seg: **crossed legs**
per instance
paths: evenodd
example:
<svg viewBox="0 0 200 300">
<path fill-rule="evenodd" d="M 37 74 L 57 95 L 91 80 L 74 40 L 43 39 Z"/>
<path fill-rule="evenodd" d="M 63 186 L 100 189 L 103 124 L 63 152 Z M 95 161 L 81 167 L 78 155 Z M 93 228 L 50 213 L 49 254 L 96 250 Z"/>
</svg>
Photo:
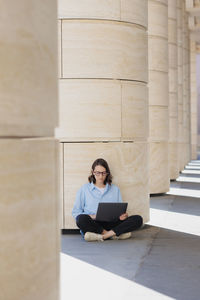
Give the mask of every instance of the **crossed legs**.
<svg viewBox="0 0 200 300">
<path fill-rule="evenodd" d="M 102 222 L 93 220 L 89 215 L 84 214 L 80 214 L 76 219 L 77 226 L 79 227 L 84 234 L 87 232 L 92 232 L 103 235 L 103 239 L 107 239 L 113 236 L 118 236 L 124 233 L 130 232 L 137 229 L 141 227 L 143 223 L 143 221 L 142 217 L 138 215 L 134 215 L 129 217 L 123 221 L 119 220 L 115 222 Z"/>
</svg>

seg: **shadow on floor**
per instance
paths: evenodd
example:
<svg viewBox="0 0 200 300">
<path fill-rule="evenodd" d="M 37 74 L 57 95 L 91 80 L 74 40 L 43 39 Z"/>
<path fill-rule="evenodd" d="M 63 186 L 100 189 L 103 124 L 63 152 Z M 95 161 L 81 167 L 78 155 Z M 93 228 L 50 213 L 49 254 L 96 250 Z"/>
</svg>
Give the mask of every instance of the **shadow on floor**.
<svg viewBox="0 0 200 300">
<path fill-rule="evenodd" d="M 185 180 L 183 181 L 177 181 L 171 182 L 170 187 L 186 189 L 193 190 L 200 190 L 200 177 L 198 178 L 199 182 L 194 182 L 193 180 L 193 182 L 188 180 L 187 182 L 187 179 L 188 177 L 185 179 L 186 178 L 182 176 Z M 195 181 L 196 179 L 197 181 L 197 177 L 193 177 Z M 191 176 L 190 179 L 191 181 Z"/>
<path fill-rule="evenodd" d="M 165 229 L 161 229 L 157 235 L 153 243 L 149 254 L 145 259 L 138 272 L 134 281 L 144 286 L 176 299 L 185 300 L 195 300 L 199 299 L 200 291 L 199 278 L 200 280 L 200 237 L 198 236 L 187 234 Z"/>
<path fill-rule="evenodd" d="M 136 272 L 140 263 L 141 257 L 145 256 L 149 244 L 153 240 L 153 236 L 157 233 L 157 229 L 151 228 L 147 226 L 141 230 L 135 231 L 132 238 L 128 240 L 120 241 L 109 240 L 102 242 L 90 242 L 92 243 L 85 242 L 83 238 L 79 235 L 66 235 L 62 236 L 62 252 L 75 258 L 79 259 L 103 269 L 111 272 L 123 277 L 131 280 Z"/>
<path fill-rule="evenodd" d="M 115 274 L 135 282 L 139 284 L 176 299 L 186 300 L 195 300 L 199 299 L 200 289 L 199 281 L 200 275 L 200 237 L 171 230 L 146 225 L 144 228 L 135 232 L 132 239 L 124 241 L 111 241 L 88 243 L 83 240 L 80 235 L 68 235 L 62 237 L 62 252 L 73 257 Z"/>
<path fill-rule="evenodd" d="M 143 228 L 134 232 L 131 239 L 122 241 L 114 241 L 110 240 L 102 242 L 98 242 L 88 243 L 83 240 L 80 234 L 72 234 L 62 235 L 62 253 L 119 276 L 125 278 L 142 286 L 142 288 L 149 288 L 154 291 L 161 293 L 161 299 L 165 296 L 180 300 L 195 300 L 200 299 L 200 217 L 200 198 L 184 196 L 164 194 L 157 197 L 151 197 L 150 203 L 151 209 L 151 221 Z M 188 189 L 197 193 L 198 187 L 187 184 L 187 187 L 183 184 L 177 188 Z M 188 174 L 180 174 L 184 177 L 199 177 L 200 175 Z M 83 281 L 86 277 L 87 284 L 87 275 L 83 274 Z M 173 183 L 175 188 L 177 187 L 177 182 Z M 140 296 L 139 300 L 144 298 Z M 134 298 L 134 294 L 130 296 Z"/>
<path fill-rule="evenodd" d="M 200 198 L 196 198 L 184 196 L 164 195 L 162 197 L 158 196 L 159 197 L 151 197 L 150 201 L 150 205 L 152 209 L 153 208 L 170 212 L 180 213 L 189 215 L 200 216 Z"/>
</svg>

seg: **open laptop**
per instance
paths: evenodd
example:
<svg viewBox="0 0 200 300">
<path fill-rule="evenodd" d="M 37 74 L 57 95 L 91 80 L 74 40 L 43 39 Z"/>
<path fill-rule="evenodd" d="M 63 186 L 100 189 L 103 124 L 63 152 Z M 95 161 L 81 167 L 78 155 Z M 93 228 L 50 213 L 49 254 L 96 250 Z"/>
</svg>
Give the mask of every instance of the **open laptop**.
<svg viewBox="0 0 200 300">
<path fill-rule="evenodd" d="M 98 221 L 110 222 L 119 220 L 120 215 L 126 213 L 128 203 L 124 202 L 120 203 L 116 202 L 103 202 L 99 203 L 95 220 Z"/>
</svg>

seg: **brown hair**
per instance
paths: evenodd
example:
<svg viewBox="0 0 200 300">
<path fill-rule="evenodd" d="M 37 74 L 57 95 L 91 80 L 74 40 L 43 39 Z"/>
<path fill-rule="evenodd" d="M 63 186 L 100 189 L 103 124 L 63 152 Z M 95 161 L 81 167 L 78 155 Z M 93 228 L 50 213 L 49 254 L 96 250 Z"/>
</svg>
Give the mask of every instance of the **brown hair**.
<svg viewBox="0 0 200 300">
<path fill-rule="evenodd" d="M 88 180 L 91 184 L 91 182 L 96 183 L 96 180 L 94 174 L 93 176 L 93 172 L 95 168 L 95 167 L 99 165 L 105 168 L 107 173 L 107 175 L 104 181 L 104 185 L 105 184 L 107 183 L 111 185 L 112 181 L 112 177 L 108 164 L 104 159 L 100 158 L 99 158 L 95 160 L 92 165 L 91 175 L 88 178 Z"/>
</svg>

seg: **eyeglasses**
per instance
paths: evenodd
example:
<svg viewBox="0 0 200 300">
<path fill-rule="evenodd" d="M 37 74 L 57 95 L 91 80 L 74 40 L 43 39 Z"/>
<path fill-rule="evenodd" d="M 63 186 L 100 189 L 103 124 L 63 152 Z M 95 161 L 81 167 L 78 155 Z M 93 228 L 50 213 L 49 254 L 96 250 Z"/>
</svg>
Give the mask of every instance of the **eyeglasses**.
<svg viewBox="0 0 200 300">
<path fill-rule="evenodd" d="M 104 171 L 104 172 L 103 172 L 96 171 L 92 173 L 96 175 L 96 176 L 100 176 L 102 173 L 102 176 L 106 176 L 108 173 Z"/>
</svg>

